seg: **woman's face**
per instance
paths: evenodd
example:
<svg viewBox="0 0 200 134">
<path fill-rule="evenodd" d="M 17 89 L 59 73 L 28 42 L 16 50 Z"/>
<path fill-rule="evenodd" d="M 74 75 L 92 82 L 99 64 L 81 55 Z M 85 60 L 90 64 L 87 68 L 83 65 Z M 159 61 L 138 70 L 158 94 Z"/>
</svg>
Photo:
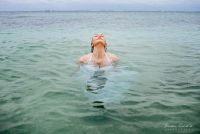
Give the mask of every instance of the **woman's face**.
<svg viewBox="0 0 200 134">
<path fill-rule="evenodd" d="M 105 38 L 103 34 L 95 34 L 92 39 L 92 44 L 95 45 L 101 43 L 104 45 L 106 44 Z"/>
</svg>

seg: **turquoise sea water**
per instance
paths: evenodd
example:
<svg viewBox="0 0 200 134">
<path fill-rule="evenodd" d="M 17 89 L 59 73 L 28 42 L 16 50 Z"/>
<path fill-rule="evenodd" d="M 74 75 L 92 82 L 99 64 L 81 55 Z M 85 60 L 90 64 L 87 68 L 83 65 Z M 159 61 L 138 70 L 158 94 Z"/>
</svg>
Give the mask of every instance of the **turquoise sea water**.
<svg viewBox="0 0 200 134">
<path fill-rule="evenodd" d="M 175 133 L 196 133 L 200 132 L 200 23 L 200 12 L 0 12 L 0 133 L 13 134 L 126 134 L 146 134 Z M 90 70 L 76 63 L 79 57 L 90 52 L 90 43 L 92 35 L 99 32 L 104 33 L 107 38 L 108 46 L 108 51 L 118 55 L 120 61 L 113 68 L 98 70 Z"/>
</svg>

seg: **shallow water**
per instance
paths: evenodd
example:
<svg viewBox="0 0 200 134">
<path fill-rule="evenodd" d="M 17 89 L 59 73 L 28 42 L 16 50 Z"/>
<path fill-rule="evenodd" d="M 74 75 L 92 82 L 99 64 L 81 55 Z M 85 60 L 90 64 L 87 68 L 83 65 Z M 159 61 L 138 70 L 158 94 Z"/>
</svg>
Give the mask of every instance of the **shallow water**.
<svg viewBox="0 0 200 134">
<path fill-rule="evenodd" d="M 88 133 L 86 134 L 115 133 L 139 133 L 143 134 L 168 133 L 198 133 L 200 126 L 200 106 L 199 102 L 200 98 L 200 22 L 200 12 L 0 12 L 0 133 L 7 133 L 23 134 L 31 133 L 44 133 L 53 134 L 58 133 L 77 134 Z M 90 52 L 90 41 L 92 34 L 101 32 L 106 35 L 108 44 L 108 51 L 120 56 L 120 61 L 110 69 L 100 70 L 89 70 L 76 64 L 77 59 L 82 55 Z"/>
</svg>

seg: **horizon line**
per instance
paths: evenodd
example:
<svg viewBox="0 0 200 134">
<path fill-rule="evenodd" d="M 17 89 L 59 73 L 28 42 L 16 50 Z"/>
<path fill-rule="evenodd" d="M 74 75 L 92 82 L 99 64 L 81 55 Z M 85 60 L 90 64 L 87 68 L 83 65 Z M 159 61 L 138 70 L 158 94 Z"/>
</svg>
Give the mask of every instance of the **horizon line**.
<svg viewBox="0 0 200 134">
<path fill-rule="evenodd" d="M 3 10 L 5 11 L 1 10 L 3 11 L 0 10 L 0 12 L 200 12 L 200 10 Z"/>
</svg>

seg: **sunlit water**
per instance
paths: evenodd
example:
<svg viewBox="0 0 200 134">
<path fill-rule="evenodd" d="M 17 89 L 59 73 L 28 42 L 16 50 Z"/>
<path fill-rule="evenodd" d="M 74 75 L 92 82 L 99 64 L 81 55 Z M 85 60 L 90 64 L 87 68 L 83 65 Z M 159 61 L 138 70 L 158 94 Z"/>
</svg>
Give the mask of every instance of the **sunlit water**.
<svg viewBox="0 0 200 134">
<path fill-rule="evenodd" d="M 200 27 L 200 13 L 196 12 L 84 12 L 0 12 L 0 133 L 19 134 L 100 134 L 104 133 L 115 134 L 142 133 L 140 134 L 171 133 L 198 133 L 200 126 Z M 117 55 L 121 60 L 115 65 L 105 69 L 92 69 L 85 66 L 80 66 L 76 63 L 80 56 L 90 52 L 90 43 L 92 34 L 102 32 L 107 37 L 108 47 L 108 51 Z"/>
</svg>

